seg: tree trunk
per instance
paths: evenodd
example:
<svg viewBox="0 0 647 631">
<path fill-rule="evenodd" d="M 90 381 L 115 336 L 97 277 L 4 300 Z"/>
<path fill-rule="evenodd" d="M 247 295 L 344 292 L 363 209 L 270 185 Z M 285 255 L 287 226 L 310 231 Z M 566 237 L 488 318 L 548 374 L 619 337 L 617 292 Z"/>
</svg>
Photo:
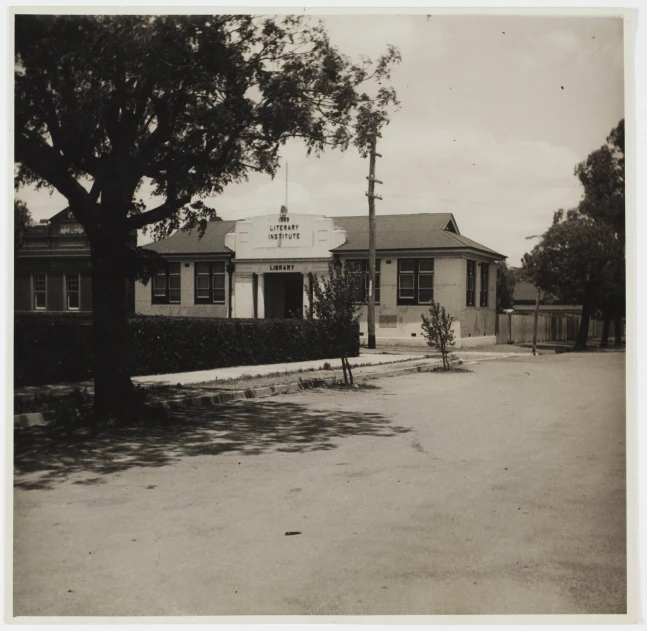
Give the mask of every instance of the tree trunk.
<svg viewBox="0 0 647 631">
<path fill-rule="evenodd" d="M 351 367 L 347 357 L 343 357 L 348 371 L 349 379 L 351 387 L 354 386 L 354 379 L 352 373 Z"/>
<path fill-rule="evenodd" d="M 618 346 L 622 345 L 622 332 L 623 326 L 622 317 L 616 316 L 614 320 L 614 329 L 615 345 Z"/>
<path fill-rule="evenodd" d="M 622 316 L 624 315 L 626 307 L 624 299 L 624 295 L 617 298 L 615 305 L 614 333 L 615 339 L 615 345 L 618 346 L 622 345 L 622 336 L 623 330 Z"/>
<path fill-rule="evenodd" d="M 574 350 L 586 350 L 587 348 L 588 333 L 591 313 L 592 311 L 592 303 L 591 290 L 587 288 L 583 302 L 580 325 Z"/>
<path fill-rule="evenodd" d="M 345 358 L 342 354 L 341 360 L 344 378 L 344 381 L 345 385 L 348 385 L 348 378 L 346 368 Z"/>
<path fill-rule="evenodd" d="M 128 338 L 126 314 L 126 277 L 119 253 L 122 245 L 118 239 L 104 239 L 98 243 L 93 243 L 91 256 L 92 272 L 93 331 L 94 341 L 94 400 L 95 410 L 102 419 L 112 418 L 116 423 L 126 423 L 132 415 L 132 397 L 134 389 L 129 373 L 128 364 Z"/>
<path fill-rule="evenodd" d="M 602 336 L 601 337 L 600 348 L 606 348 L 608 345 L 608 341 L 610 326 L 611 318 L 609 315 L 605 314 L 603 322 Z"/>
<path fill-rule="evenodd" d="M 604 313 L 603 318 L 603 326 L 600 344 L 600 348 L 606 348 L 608 345 L 608 341 L 610 328 L 611 316 L 610 310 L 607 308 Z"/>
</svg>

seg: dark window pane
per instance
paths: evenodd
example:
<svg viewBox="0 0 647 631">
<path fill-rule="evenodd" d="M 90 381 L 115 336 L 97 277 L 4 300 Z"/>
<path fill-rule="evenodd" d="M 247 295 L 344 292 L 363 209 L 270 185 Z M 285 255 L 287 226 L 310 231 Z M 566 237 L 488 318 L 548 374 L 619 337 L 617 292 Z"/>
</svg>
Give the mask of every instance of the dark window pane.
<svg viewBox="0 0 647 631">
<path fill-rule="evenodd" d="M 196 290 L 196 294 L 198 298 L 209 299 L 210 295 L 209 276 L 203 276 L 205 275 L 196 277 L 197 286 Z"/>
<path fill-rule="evenodd" d="M 219 303 L 224 303 L 225 301 L 225 291 L 224 287 L 222 288 L 215 288 L 214 286 L 213 292 L 214 296 L 213 297 L 213 301 Z"/>
<path fill-rule="evenodd" d="M 174 275 L 178 275 L 180 274 L 180 270 L 181 264 L 179 263 L 170 263 L 169 266 L 169 274 Z"/>
<path fill-rule="evenodd" d="M 38 309 L 45 309 L 46 307 L 46 296 L 45 292 L 36 292 L 34 297 L 35 299 L 35 308 Z"/>
<path fill-rule="evenodd" d="M 419 263 L 419 271 L 422 272 L 433 272 L 434 268 L 434 260 L 432 259 L 428 259 L 426 260 L 420 260 Z"/>
<path fill-rule="evenodd" d="M 208 263 L 196 263 L 196 271 L 198 275 L 205 275 L 203 274 L 209 275 L 210 273 L 210 264 Z"/>
<path fill-rule="evenodd" d="M 68 291 L 78 291 L 78 276 L 76 275 L 66 275 L 66 286 Z"/>
<path fill-rule="evenodd" d="M 412 274 L 401 274 L 400 277 L 400 289 L 414 289 L 414 280 L 415 276 Z"/>
<path fill-rule="evenodd" d="M 67 296 L 68 300 L 68 309 L 75 310 L 79 309 L 79 292 L 68 292 Z"/>
<path fill-rule="evenodd" d="M 420 289 L 419 292 L 419 302 L 422 303 L 431 303 L 433 300 L 433 289 Z"/>
<path fill-rule="evenodd" d="M 218 261 L 220 262 L 215 262 L 211 265 L 213 265 L 213 273 L 216 274 L 224 274 L 225 272 L 225 262 L 223 261 Z"/>
<path fill-rule="evenodd" d="M 162 272 L 157 272 L 153 282 L 154 284 L 154 296 L 166 296 L 166 272 L 164 271 Z"/>
<path fill-rule="evenodd" d="M 169 294 L 169 298 L 170 302 L 179 303 L 181 300 L 181 293 L 179 289 L 171 289 Z"/>
<path fill-rule="evenodd" d="M 209 289 L 209 276 L 198 276 L 196 280 L 197 280 L 197 288 L 200 289 Z"/>
<path fill-rule="evenodd" d="M 399 268 L 401 272 L 415 272 L 415 261 L 413 260 L 400 260 L 399 263 Z"/>
<path fill-rule="evenodd" d="M 224 275 L 214 275 L 213 280 L 213 285 L 214 289 L 224 289 L 225 287 L 225 279 Z"/>
<path fill-rule="evenodd" d="M 434 280 L 433 275 L 428 274 L 426 275 L 419 275 L 419 288 L 423 289 L 433 289 L 433 282 Z"/>
</svg>

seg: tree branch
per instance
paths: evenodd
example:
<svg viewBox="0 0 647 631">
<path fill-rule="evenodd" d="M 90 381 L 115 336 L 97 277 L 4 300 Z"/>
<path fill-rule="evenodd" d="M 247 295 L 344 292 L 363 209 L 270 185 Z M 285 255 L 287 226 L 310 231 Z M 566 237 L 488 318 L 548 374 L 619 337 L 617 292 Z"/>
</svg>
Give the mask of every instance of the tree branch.
<svg viewBox="0 0 647 631">
<path fill-rule="evenodd" d="M 136 229 L 140 229 L 149 224 L 161 221 L 169 217 L 175 212 L 187 204 L 191 201 L 191 196 L 187 195 L 174 200 L 168 200 L 163 204 L 155 208 L 141 214 L 129 217 L 126 222 L 126 227 L 129 232 Z"/>
<path fill-rule="evenodd" d="M 92 202 L 91 196 L 84 188 L 70 173 L 57 151 L 41 140 L 28 137 L 24 132 L 16 135 L 15 150 L 15 156 L 17 161 L 22 163 L 44 180 L 52 185 L 66 198 L 81 222 L 88 225 L 91 219 L 89 211 L 89 207 Z"/>
</svg>

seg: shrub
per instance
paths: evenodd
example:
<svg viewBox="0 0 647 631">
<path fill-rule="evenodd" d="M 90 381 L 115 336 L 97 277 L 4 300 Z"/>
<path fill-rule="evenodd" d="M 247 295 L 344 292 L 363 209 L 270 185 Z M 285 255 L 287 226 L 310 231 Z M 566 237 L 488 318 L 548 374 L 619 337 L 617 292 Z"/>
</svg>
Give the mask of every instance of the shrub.
<svg viewBox="0 0 647 631">
<path fill-rule="evenodd" d="M 451 367 L 448 359 L 449 351 L 449 347 L 454 345 L 454 335 L 451 326 L 453 319 L 439 303 L 433 302 L 429 309 L 430 318 L 426 318 L 425 313 L 421 314 L 423 334 L 426 338 L 429 346 L 436 347 L 441 353 L 443 364 L 443 369 L 447 370 Z"/>
<path fill-rule="evenodd" d="M 335 358 L 338 354 L 338 346 L 332 345 L 324 326 L 316 320 L 256 320 L 147 316 L 133 316 L 128 321 L 131 376 L 186 372 L 232 366 L 280 363 Z M 16 385 L 31 385 L 88 379 L 92 378 L 92 326 L 88 323 L 68 323 L 56 318 L 36 318 L 19 316 L 15 318 L 14 349 L 15 366 L 14 373 Z M 348 335 L 346 351 L 349 357 L 359 355 L 359 326 L 353 323 Z"/>
</svg>

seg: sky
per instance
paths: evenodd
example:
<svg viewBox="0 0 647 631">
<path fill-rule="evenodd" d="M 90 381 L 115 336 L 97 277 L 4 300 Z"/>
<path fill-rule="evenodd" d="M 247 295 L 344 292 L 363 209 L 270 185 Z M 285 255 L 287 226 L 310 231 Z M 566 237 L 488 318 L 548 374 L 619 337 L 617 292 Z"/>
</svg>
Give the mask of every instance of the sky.
<svg viewBox="0 0 647 631">
<path fill-rule="evenodd" d="M 384 201 L 377 201 L 376 214 L 452 212 L 462 234 L 506 255 L 514 267 L 535 242 L 526 238 L 546 231 L 556 210 L 576 206 L 583 192 L 573 172 L 575 166 L 601 145 L 613 127 L 624 117 L 623 23 L 621 18 L 447 15 L 323 15 L 332 42 L 353 59 L 365 54 L 375 59 L 390 43 L 400 49 L 402 62 L 391 75 L 401 104 L 378 143 L 377 178 L 385 184 L 376 186 Z M 280 154 L 288 166 L 288 208 L 293 212 L 334 216 L 368 214 L 366 191 L 368 164 L 355 150 L 329 152 L 320 158 L 307 157 L 302 143 L 291 140 Z M 222 219 L 235 219 L 274 212 L 285 202 L 285 168 L 274 178 L 252 173 L 247 183 L 229 186 L 222 196 L 205 201 L 216 208 Z M 64 197 L 23 189 L 18 196 L 26 201 L 35 219 L 47 218 L 67 205 Z"/>
</svg>

